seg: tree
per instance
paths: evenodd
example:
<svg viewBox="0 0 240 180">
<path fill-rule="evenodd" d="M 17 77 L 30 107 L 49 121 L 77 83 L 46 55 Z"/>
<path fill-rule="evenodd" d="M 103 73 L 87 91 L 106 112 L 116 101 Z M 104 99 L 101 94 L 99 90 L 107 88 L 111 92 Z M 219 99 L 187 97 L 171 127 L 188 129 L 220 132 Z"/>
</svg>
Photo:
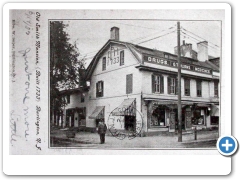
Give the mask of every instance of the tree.
<svg viewBox="0 0 240 180">
<path fill-rule="evenodd" d="M 78 87 L 80 79 L 84 79 L 83 75 L 80 70 L 84 68 L 84 60 L 77 60 L 80 54 L 75 41 L 74 45 L 69 42 L 70 39 L 66 29 L 69 26 L 61 21 L 50 21 L 50 107 L 51 107 L 50 111 L 51 117 L 57 112 L 61 111 L 62 107 L 66 105 L 65 100 L 60 92 L 62 90 L 74 89 L 74 88 Z"/>
</svg>

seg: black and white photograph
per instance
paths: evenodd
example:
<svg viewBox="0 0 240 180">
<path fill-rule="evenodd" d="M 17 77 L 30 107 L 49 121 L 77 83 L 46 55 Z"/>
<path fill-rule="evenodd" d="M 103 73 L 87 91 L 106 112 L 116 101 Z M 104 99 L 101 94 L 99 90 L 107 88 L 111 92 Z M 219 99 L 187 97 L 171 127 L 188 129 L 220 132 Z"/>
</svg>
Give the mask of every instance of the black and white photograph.
<svg viewBox="0 0 240 180">
<path fill-rule="evenodd" d="M 228 175 L 231 171 L 232 156 L 237 152 L 238 144 L 233 134 L 231 88 L 232 79 L 231 74 L 231 7 L 225 3 L 58 3 L 54 4 L 40 3 L 7 3 L 3 9 L 3 58 L 4 85 L 3 106 L 4 117 L 3 124 L 3 155 L 4 173 L 11 175 L 128 175 Z"/>
<path fill-rule="evenodd" d="M 221 48 L 221 21 L 205 21 L 183 20 L 184 21 L 150 19 L 142 20 L 133 19 L 129 20 L 116 19 L 106 20 L 97 19 L 91 20 L 75 19 L 73 20 L 49 20 L 50 48 L 49 65 L 50 85 L 50 103 L 49 108 L 50 114 L 49 118 L 50 128 L 50 147 L 66 147 L 116 149 L 167 148 L 216 148 L 216 143 L 219 136 L 220 108 Z"/>
</svg>

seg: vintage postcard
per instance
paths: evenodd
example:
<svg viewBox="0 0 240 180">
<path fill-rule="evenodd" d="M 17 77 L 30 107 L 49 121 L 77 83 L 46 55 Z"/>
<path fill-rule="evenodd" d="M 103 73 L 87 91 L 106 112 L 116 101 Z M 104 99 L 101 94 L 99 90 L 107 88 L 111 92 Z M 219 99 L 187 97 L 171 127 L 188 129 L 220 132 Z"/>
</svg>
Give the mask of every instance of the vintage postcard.
<svg viewBox="0 0 240 180">
<path fill-rule="evenodd" d="M 177 157 L 181 159 L 187 158 L 190 164 L 191 158 L 208 159 L 210 163 L 204 163 L 204 174 L 228 174 L 231 167 L 231 158 L 226 158 L 219 153 L 216 145 L 219 137 L 231 134 L 231 119 L 227 118 L 226 114 L 231 112 L 231 86 L 226 89 L 228 83 L 227 77 L 231 76 L 231 65 L 229 48 L 231 12 L 230 6 L 226 4 L 209 4 L 210 9 L 197 8 L 196 4 L 185 9 L 179 4 L 179 9 L 172 9 L 170 4 L 136 4 L 128 4 L 132 9 L 123 9 L 127 4 L 93 4 L 61 4 L 55 5 L 49 4 L 51 8 L 45 9 L 46 4 L 28 4 L 25 9 L 19 4 L 5 4 L 4 20 L 7 27 L 4 33 L 6 47 L 5 56 L 9 67 L 8 76 L 9 91 L 5 95 L 9 100 L 9 108 L 3 113 L 8 114 L 9 120 L 4 123 L 4 130 L 7 134 L 6 140 L 8 157 L 11 158 L 15 155 L 42 155 L 35 158 L 39 159 L 43 155 L 66 155 L 71 156 L 69 160 L 76 158 L 89 162 L 96 158 L 89 156 L 91 160 L 86 160 L 86 155 L 114 155 L 120 162 L 124 162 L 118 155 L 133 155 L 129 157 L 135 159 L 134 155 L 144 155 L 144 158 L 135 160 L 144 164 L 149 155 L 155 155 L 164 161 Z M 228 168 L 210 168 L 223 161 Z M 168 170 L 155 174 L 169 174 Z M 197 174 L 197 170 L 193 170 L 190 174 Z M 225 145 L 227 149 L 232 146 L 227 143 Z M 135 174 L 135 170 L 126 174 Z M 172 174 L 181 174 L 180 170 Z M 169 164 L 168 168 L 177 166 Z M 89 171 L 75 173 L 84 174 Z M 60 165 L 55 161 L 56 167 Z M 202 8 L 205 4 L 199 4 Z M 187 170 L 181 171 L 186 174 Z"/>
</svg>

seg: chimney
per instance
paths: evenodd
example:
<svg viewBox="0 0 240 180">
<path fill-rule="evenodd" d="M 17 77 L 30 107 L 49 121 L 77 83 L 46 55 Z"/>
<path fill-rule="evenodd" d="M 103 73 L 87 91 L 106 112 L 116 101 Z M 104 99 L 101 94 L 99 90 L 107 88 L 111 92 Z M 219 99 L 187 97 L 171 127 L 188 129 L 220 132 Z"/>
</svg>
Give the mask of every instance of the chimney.
<svg viewBox="0 0 240 180">
<path fill-rule="evenodd" d="M 197 58 L 198 60 L 203 62 L 207 60 L 208 60 L 208 42 L 206 41 L 201 42 L 197 43 L 197 47 L 198 51 Z"/>
<path fill-rule="evenodd" d="M 181 56 L 185 57 L 194 58 L 192 55 L 192 50 L 193 52 L 192 48 L 192 44 L 190 43 L 186 43 L 184 39 L 183 42 L 183 43 L 180 48 L 181 54 Z M 177 47 L 174 48 L 174 52 L 177 56 Z"/>
<path fill-rule="evenodd" d="M 112 27 L 110 31 L 110 38 L 111 40 L 115 40 L 119 41 L 119 28 L 117 27 Z"/>
</svg>

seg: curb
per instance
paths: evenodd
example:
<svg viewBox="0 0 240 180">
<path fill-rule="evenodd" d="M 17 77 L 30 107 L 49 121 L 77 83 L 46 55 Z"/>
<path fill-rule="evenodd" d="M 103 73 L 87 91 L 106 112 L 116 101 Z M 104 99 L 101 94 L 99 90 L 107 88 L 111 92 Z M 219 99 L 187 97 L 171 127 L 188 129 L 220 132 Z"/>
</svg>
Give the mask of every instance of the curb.
<svg viewBox="0 0 240 180">
<path fill-rule="evenodd" d="M 194 140 L 190 140 L 182 142 L 181 143 L 181 144 L 194 143 L 203 142 L 216 141 L 217 143 L 217 138 L 213 138 L 209 139 L 204 139 Z"/>
<path fill-rule="evenodd" d="M 89 140 L 83 140 L 72 138 L 68 138 L 60 137 L 52 136 L 54 137 L 50 137 L 52 138 L 65 141 L 69 141 L 78 143 L 87 144 L 96 144 L 94 143 L 89 142 Z"/>
</svg>

